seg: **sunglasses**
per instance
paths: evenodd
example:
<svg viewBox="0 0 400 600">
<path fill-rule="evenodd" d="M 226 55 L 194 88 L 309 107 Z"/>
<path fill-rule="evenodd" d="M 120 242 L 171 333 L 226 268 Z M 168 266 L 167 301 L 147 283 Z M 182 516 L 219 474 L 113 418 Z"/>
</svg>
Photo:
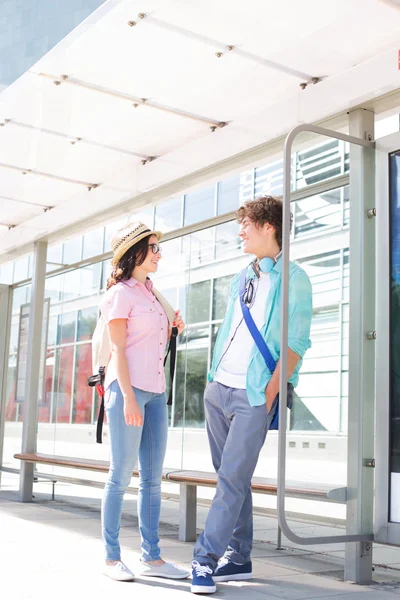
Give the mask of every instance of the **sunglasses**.
<svg viewBox="0 0 400 600">
<path fill-rule="evenodd" d="M 151 244 L 149 244 L 149 248 L 153 249 L 152 250 L 152 253 L 155 254 L 159 253 L 162 254 L 162 247 L 159 245 L 155 243 Z"/>
</svg>

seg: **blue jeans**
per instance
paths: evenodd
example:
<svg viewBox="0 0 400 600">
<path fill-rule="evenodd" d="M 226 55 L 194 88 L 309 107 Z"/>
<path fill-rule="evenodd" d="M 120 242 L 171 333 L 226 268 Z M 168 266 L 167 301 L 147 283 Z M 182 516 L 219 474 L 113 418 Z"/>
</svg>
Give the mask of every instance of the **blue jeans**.
<svg viewBox="0 0 400 600">
<path fill-rule="evenodd" d="M 208 384 L 204 394 L 207 430 L 213 464 L 218 476 L 216 491 L 205 524 L 203 533 L 199 537 L 194 549 L 194 559 L 201 564 L 210 564 L 213 569 L 217 568 L 218 561 L 224 554 L 236 563 L 243 564 L 249 562 L 252 548 L 253 534 L 252 500 L 251 481 L 261 449 L 265 441 L 269 426 L 275 414 L 278 398 L 276 397 L 268 414 L 265 405 L 251 406 L 248 401 L 246 390 L 227 387 L 215 381 Z"/>
<path fill-rule="evenodd" d="M 163 463 L 167 444 L 168 418 L 165 393 L 157 394 L 134 388 L 135 396 L 144 417 L 143 427 L 138 427 L 126 424 L 124 414 L 124 400 L 118 383 L 115 379 L 106 392 L 105 407 L 109 427 L 111 451 L 109 476 L 105 486 L 102 504 L 102 532 L 106 553 L 106 560 L 121 560 L 119 536 L 123 499 L 125 491 L 131 480 L 132 472 L 138 458 L 140 475 L 138 499 L 138 514 L 141 539 L 142 560 L 147 562 L 159 559 L 160 555 L 158 530 L 161 504 L 161 483 Z"/>
</svg>

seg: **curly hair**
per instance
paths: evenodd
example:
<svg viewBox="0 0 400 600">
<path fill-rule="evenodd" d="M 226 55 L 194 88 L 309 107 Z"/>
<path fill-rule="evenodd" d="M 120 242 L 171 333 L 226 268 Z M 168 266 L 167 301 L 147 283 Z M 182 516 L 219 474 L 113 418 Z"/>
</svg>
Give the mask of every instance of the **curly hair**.
<svg viewBox="0 0 400 600">
<path fill-rule="evenodd" d="M 277 197 L 266 195 L 253 200 L 245 202 L 236 212 L 236 218 L 239 224 L 247 217 L 252 221 L 256 223 L 257 226 L 261 227 L 267 223 L 274 227 L 276 241 L 280 249 L 282 248 L 282 231 L 283 209 L 282 197 Z M 292 214 L 291 216 L 291 226 L 292 224 Z"/>
<path fill-rule="evenodd" d="M 118 282 L 128 280 L 132 277 L 132 273 L 135 267 L 142 265 L 147 256 L 149 240 L 151 236 L 150 234 L 135 244 L 124 253 L 116 266 L 114 266 L 110 276 L 107 281 L 107 290 Z"/>
</svg>

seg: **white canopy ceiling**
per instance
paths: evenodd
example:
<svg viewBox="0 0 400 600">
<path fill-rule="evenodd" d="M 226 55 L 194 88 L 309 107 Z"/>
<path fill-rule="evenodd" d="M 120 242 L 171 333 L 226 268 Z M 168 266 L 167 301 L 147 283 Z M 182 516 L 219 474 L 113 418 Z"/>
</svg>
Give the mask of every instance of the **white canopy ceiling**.
<svg viewBox="0 0 400 600">
<path fill-rule="evenodd" d="M 109 0 L 0 96 L 0 261 L 8 259 L 17 249 L 89 218 L 96 222 L 100 213 L 175 180 L 187 176 L 284 134 L 289 128 L 302 121 L 314 122 L 400 88 L 398 53 L 400 34 L 400 3 L 396 0 L 338 0 L 334 2 L 281 0 L 218 0 Z"/>
</svg>

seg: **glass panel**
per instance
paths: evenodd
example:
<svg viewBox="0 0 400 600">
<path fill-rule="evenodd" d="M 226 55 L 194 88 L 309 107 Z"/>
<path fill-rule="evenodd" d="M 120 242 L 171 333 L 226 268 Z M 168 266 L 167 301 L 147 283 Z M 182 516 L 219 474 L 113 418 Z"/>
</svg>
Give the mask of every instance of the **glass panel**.
<svg viewBox="0 0 400 600">
<path fill-rule="evenodd" d="M 344 227 L 349 225 L 350 216 L 349 195 L 349 186 L 346 186 L 342 189 L 344 190 L 344 194 L 343 205 L 344 205 L 343 212 L 343 223 Z"/>
<path fill-rule="evenodd" d="M 55 349 L 48 349 L 46 359 L 45 382 L 45 397 L 43 403 L 39 405 L 38 418 L 38 423 L 49 423 L 51 418 L 51 405 L 53 385 L 53 381 L 55 358 Z"/>
<path fill-rule="evenodd" d="M 203 396 L 206 382 L 207 368 L 207 348 L 190 350 L 186 353 L 180 351 L 177 356 L 176 389 L 174 412 L 174 423 L 175 427 L 204 427 L 204 407 Z"/>
<path fill-rule="evenodd" d="M 87 385 L 87 377 L 93 373 L 92 364 L 92 349 L 91 344 L 84 344 L 76 347 L 75 383 L 74 381 L 74 397 L 72 419 L 72 423 L 88 424 L 92 422 L 93 388 Z"/>
<path fill-rule="evenodd" d="M 231 222 L 223 224 L 216 227 L 216 233 L 215 256 L 216 259 L 228 259 L 241 254 L 241 240 L 238 236 L 239 227 L 237 222 Z"/>
<path fill-rule="evenodd" d="M 80 269 L 80 297 L 96 294 L 98 293 L 101 281 L 101 263 L 96 263 L 89 266 Z"/>
<path fill-rule="evenodd" d="M 188 306 L 187 323 L 190 324 L 202 322 L 209 320 L 210 302 L 210 281 L 201 281 L 203 282 L 194 283 L 182 290 L 188 297 Z M 180 304 L 183 304 L 182 300 Z"/>
<path fill-rule="evenodd" d="M 29 258 L 30 257 L 26 256 L 22 258 L 15 261 L 14 266 L 14 272 L 13 281 L 14 283 L 27 279 L 28 277 Z"/>
<path fill-rule="evenodd" d="M 261 167 L 257 167 L 255 170 L 255 196 L 256 198 L 263 195 L 281 195 L 283 188 L 283 160 L 278 160 Z"/>
<path fill-rule="evenodd" d="M 340 349 L 339 340 L 339 308 L 333 309 L 322 309 L 314 313 L 312 322 L 311 331 L 312 346 L 307 352 L 304 359 L 294 401 L 294 409 L 291 413 L 290 429 L 301 430 L 321 430 L 338 431 L 340 427 L 340 406 L 339 399 L 340 395 L 339 378 L 340 361 L 339 356 Z"/>
<path fill-rule="evenodd" d="M 79 298 L 79 294 L 81 282 L 80 270 L 74 270 L 69 272 L 62 276 L 64 280 L 63 281 L 63 285 L 62 298 L 63 302 L 65 302 Z"/>
<path fill-rule="evenodd" d="M 10 284 L 13 282 L 13 278 L 14 262 L 9 262 L 11 263 L 7 263 L 0 265 L 0 283 L 5 284 Z"/>
<path fill-rule="evenodd" d="M 63 263 L 62 264 L 62 260 L 63 244 L 58 244 L 54 245 L 48 247 L 47 254 L 47 259 L 46 272 L 50 272 L 61 267 Z"/>
<path fill-rule="evenodd" d="M 52 302 L 58 302 L 62 293 L 64 281 L 64 275 L 58 275 L 58 276 L 46 278 L 45 285 L 45 296 L 51 299 Z"/>
<path fill-rule="evenodd" d="M 182 226 L 182 213 L 183 197 L 171 199 L 160 204 L 155 207 L 155 229 L 164 233 L 177 229 Z"/>
<path fill-rule="evenodd" d="M 218 187 L 217 215 L 221 215 L 231 211 L 235 210 L 239 207 L 240 189 L 240 175 L 235 176 L 221 182 L 219 182 Z"/>
<path fill-rule="evenodd" d="M 58 320 L 58 327 L 57 344 L 63 344 L 70 343 L 75 341 L 75 330 L 77 314 L 76 311 L 72 311 L 59 315 Z"/>
<path fill-rule="evenodd" d="M 92 336 L 98 320 L 98 316 L 99 312 L 97 306 L 93 307 L 89 307 L 85 309 L 78 311 L 78 322 L 77 337 L 77 341 L 91 340 Z"/>
<path fill-rule="evenodd" d="M 193 233 L 192 235 L 183 237 L 183 252 L 187 257 L 188 261 L 190 262 L 191 268 L 204 264 L 211 263 L 214 259 L 215 246 L 214 241 L 214 236 L 215 234 L 214 229 L 206 229 Z"/>
<path fill-rule="evenodd" d="M 154 207 L 150 205 L 149 206 L 145 206 L 135 210 L 135 211 L 130 214 L 128 222 L 140 221 L 147 225 L 151 229 L 153 229 L 154 221 Z"/>
<path fill-rule="evenodd" d="M 185 197 L 184 224 L 185 226 L 208 219 L 214 216 L 215 212 L 214 210 L 215 200 L 215 186 L 202 190 L 201 190 L 187 194 Z"/>
<path fill-rule="evenodd" d="M 110 260 L 106 260 L 101 263 L 102 266 L 101 271 L 101 291 L 106 291 L 107 281 L 111 274 L 112 268 L 111 262 Z"/>
<path fill-rule="evenodd" d="M 340 251 L 335 251 L 297 260 L 298 264 L 306 271 L 310 278 L 313 288 L 313 305 L 315 308 L 340 302 L 341 298 L 340 263 Z"/>
<path fill-rule="evenodd" d="M 343 142 L 336 140 L 332 140 L 296 154 L 296 183 L 297 189 L 320 182 L 333 177 L 338 176 L 343 173 L 343 162 L 342 158 L 343 152 Z"/>
<path fill-rule="evenodd" d="M 74 346 L 68 346 L 56 350 L 56 364 L 55 381 L 52 408 L 52 421 L 58 423 L 69 423 L 70 419 L 72 390 L 72 378 L 74 354 Z"/>
<path fill-rule="evenodd" d="M 221 277 L 213 281 L 213 298 L 212 319 L 215 320 L 222 319 L 224 318 L 228 300 L 229 296 L 229 292 L 230 284 L 232 277 L 230 274 L 229 276 Z"/>
<path fill-rule="evenodd" d="M 91 231 L 87 233 L 83 236 L 83 259 L 102 254 L 103 250 L 104 238 L 104 228 L 103 227 Z"/>
<path fill-rule="evenodd" d="M 239 206 L 246 201 L 254 198 L 254 169 L 241 173 L 240 180 L 241 180 L 240 197 Z"/>
<path fill-rule="evenodd" d="M 306 235 L 324 230 L 342 227 L 341 199 L 342 189 L 338 188 L 324 193 L 309 197 L 303 200 L 296 201 L 294 206 L 295 218 L 295 237 Z"/>
<path fill-rule="evenodd" d="M 82 236 L 80 236 L 67 241 L 63 245 L 63 262 L 65 265 L 72 264 L 76 263 L 80 261 L 82 257 Z"/>
</svg>

